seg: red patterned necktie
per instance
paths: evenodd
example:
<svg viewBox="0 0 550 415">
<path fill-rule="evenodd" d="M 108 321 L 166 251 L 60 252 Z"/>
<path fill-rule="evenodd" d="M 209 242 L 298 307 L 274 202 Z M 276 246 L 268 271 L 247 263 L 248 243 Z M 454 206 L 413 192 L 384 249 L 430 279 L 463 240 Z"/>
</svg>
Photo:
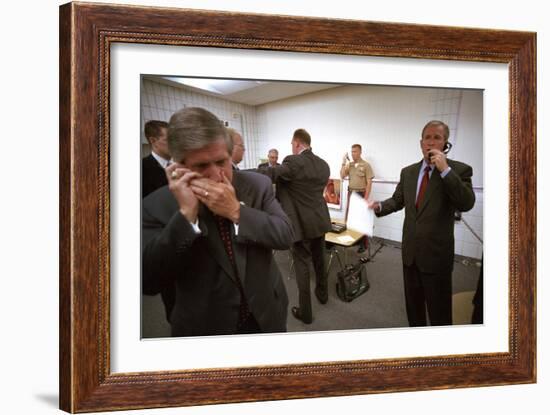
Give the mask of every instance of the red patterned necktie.
<svg viewBox="0 0 550 415">
<path fill-rule="evenodd" d="M 423 199 L 426 190 L 428 185 L 429 179 L 430 167 L 426 166 L 424 170 L 424 174 L 422 178 L 416 201 L 416 209 L 418 209 Z"/>
<path fill-rule="evenodd" d="M 220 236 L 224 245 L 225 250 L 233 267 L 235 274 L 235 281 L 238 287 L 240 294 L 239 319 L 237 329 L 241 328 L 250 317 L 250 313 L 240 278 L 239 278 L 233 251 L 230 228 L 231 225 L 229 220 L 220 216 L 214 215 L 216 220 Z"/>
</svg>

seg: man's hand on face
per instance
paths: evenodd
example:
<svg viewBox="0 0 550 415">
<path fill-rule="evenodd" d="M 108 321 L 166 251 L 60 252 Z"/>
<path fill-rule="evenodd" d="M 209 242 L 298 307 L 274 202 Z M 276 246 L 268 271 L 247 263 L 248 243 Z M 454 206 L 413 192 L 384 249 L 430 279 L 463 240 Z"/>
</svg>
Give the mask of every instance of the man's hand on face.
<svg viewBox="0 0 550 415">
<path fill-rule="evenodd" d="M 195 195 L 191 187 L 190 182 L 199 178 L 200 174 L 193 172 L 182 165 L 178 163 L 173 163 L 166 168 L 165 170 L 168 181 L 168 185 L 170 190 L 174 196 L 179 206 L 181 214 L 191 223 L 196 223 L 198 215 L 199 204 L 199 200 Z"/>
<path fill-rule="evenodd" d="M 222 182 L 216 182 L 210 179 L 204 178 L 194 178 L 191 182 L 191 188 L 196 198 L 201 202 L 207 206 L 209 210 L 218 215 L 226 218 L 237 224 L 239 223 L 240 215 L 240 204 L 236 196 L 235 189 L 222 171 Z"/>
<path fill-rule="evenodd" d="M 440 173 L 442 173 L 448 167 L 447 158 L 446 154 L 439 150 L 435 149 L 430 149 L 429 152 L 430 164 L 434 164 Z"/>
</svg>

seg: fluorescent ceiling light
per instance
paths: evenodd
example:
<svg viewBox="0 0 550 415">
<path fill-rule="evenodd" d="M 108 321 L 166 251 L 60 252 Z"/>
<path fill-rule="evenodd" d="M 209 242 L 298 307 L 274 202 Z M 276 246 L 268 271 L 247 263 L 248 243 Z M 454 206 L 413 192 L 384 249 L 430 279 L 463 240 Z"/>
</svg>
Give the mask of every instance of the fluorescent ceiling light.
<svg viewBox="0 0 550 415">
<path fill-rule="evenodd" d="M 230 94 L 251 88 L 266 83 L 261 81 L 249 81 L 229 80 L 217 79 L 195 78 L 171 77 L 166 77 L 165 79 L 185 85 L 221 95 L 225 95 Z"/>
</svg>

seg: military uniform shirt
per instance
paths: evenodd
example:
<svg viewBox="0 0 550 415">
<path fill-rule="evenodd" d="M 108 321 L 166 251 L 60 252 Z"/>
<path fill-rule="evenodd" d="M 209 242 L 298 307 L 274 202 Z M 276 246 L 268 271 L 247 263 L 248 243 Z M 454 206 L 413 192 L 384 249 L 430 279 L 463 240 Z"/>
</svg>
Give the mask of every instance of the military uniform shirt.
<svg viewBox="0 0 550 415">
<path fill-rule="evenodd" d="M 365 191 L 367 186 L 367 181 L 373 178 L 374 174 L 372 169 L 369 163 L 362 159 L 357 162 L 351 161 L 349 164 L 349 190 L 354 191 Z"/>
</svg>

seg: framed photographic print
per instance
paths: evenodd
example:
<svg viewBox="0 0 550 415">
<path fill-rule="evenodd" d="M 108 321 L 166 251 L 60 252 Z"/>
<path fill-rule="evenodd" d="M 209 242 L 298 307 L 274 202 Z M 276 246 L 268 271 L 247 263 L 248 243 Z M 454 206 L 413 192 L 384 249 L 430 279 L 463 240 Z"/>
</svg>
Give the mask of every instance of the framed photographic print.
<svg viewBox="0 0 550 415">
<path fill-rule="evenodd" d="M 339 20 L 96 4 L 70 3 L 60 7 L 60 404 L 68 413 L 359 394 L 535 382 L 535 339 L 536 184 L 535 157 L 536 37 L 535 33 Z M 445 102 L 433 115 L 456 114 L 456 108 L 477 108 L 470 116 L 478 122 L 479 149 L 468 156 L 485 172 L 477 185 L 483 192 L 483 222 L 483 248 L 471 255 L 483 254 L 486 289 L 484 324 L 434 328 L 387 330 L 338 330 L 277 334 L 150 339 L 141 332 L 140 237 L 140 161 L 144 122 L 152 118 L 167 121 L 166 114 L 183 100 L 162 87 L 179 77 L 269 82 L 369 86 L 373 94 L 383 90 L 418 105 L 422 92 L 426 103 Z M 275 131 L 281 156 L 289 153 L 290 136 L 284 130 L 263 128 L 289 116 L 279 101 L 263 111 L 252 109 L 257 118 L 233 117 L 240 112 L 230 107 L 218 117 L 247 136 L 257 136 L 244 167 L 254 167 L 274 142 L 260 137 Z M 359 134 L 342 140 L 336 129 L 321 140 L 329 123 L 312 133 L 330 161 L 334 187 L 342 188 L 337 172 L 343 154 L 360 138 Z M 355 121 L 354 131 L 378 131 L 364 152 L 376 160 L 387 157 L 380 143 L 392 137 L 391 128 Z M 410 158 L 419 158 L 417 119 L 407 124 L 413 133 Z M 341 99 L 335 88 L 322 91 L 322 104 Z M 384 126 L 405 119 L 408 111 L 388 113 Z M 397 173 L 388 169 L 376 186 L 392 185 Z M 193 94 L 192 103 L 205 107 L 214 101 Z M 455 143 L 450 156 L 463 157 L 461 143 Z M 369 348 L 337 348 L 338 344 L 369 344 Z M 393 225 L 388 224 L 383 238 L 392 239 Z M 453 107 L 459 98 L 475 104 Z M 311 117 L 310 126 L 321 118 Z M 395 164 L 405 166 L 405 157 Z M 309 107 L 319 111 L 316 101 Z"/>
</svg>

